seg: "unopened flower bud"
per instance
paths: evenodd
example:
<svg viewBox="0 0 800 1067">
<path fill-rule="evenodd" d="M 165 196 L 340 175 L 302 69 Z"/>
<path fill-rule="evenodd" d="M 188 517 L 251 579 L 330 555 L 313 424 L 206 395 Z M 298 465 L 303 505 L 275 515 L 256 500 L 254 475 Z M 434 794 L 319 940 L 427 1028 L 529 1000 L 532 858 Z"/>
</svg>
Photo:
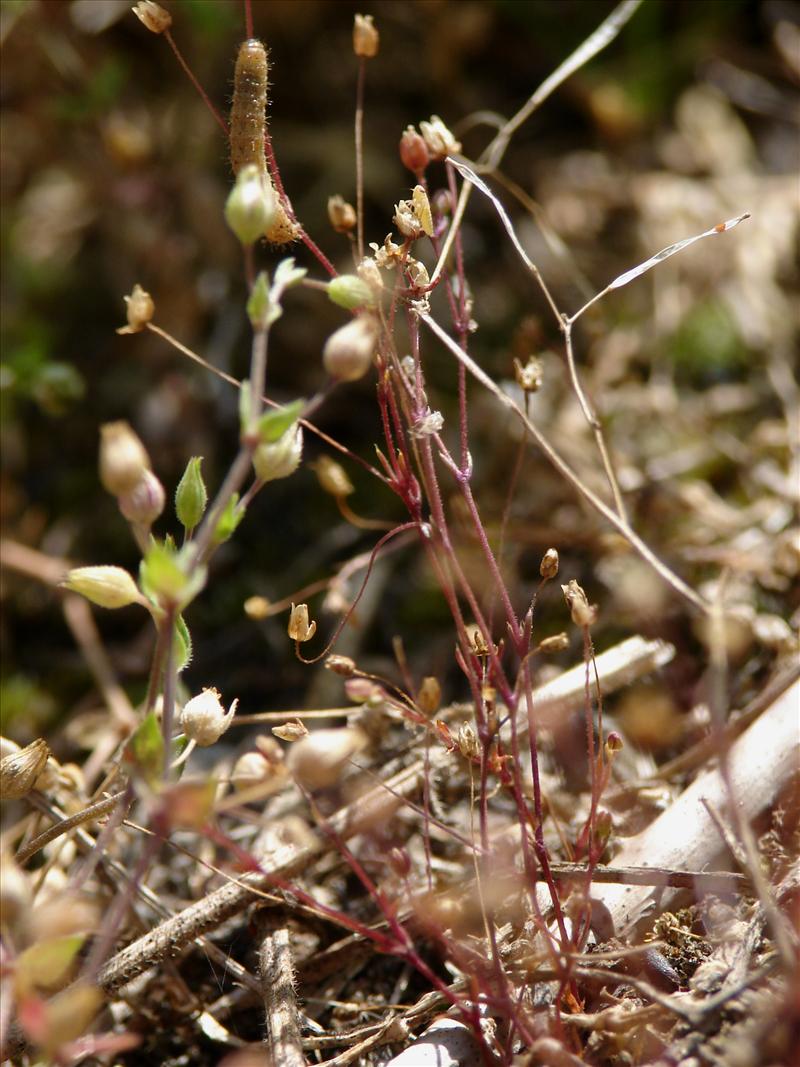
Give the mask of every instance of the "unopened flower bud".
<svg viewBox="0 0 800 1067">
<path fill-rule="evenodd" d="M 431 156 L 435 160 L 440 160 L 451 154 L 461 152 L 461 144 L 454 136 L 439 116 L 433 115 L 428 122 L 420 121 L 420 131 Z"/>
<path fill-rule="evenodd" d="M 172 15 L 153 0 L 138 0 L 137 4 L 131 9 L 148 30 L 156 34 L 161 34 L 168 30 L 172 23 Z"/>
<path fill-rule="evenodd" d="M 567 585 L 562 585 L 562 591 L 571 613 L 572 621 L 578 626 L 583 628 L 592 625 L 596 622 L 598 613 L 597 606 L 589 604 L 585 592 L 576 580 L 572 579 Z"/>
<path fill-rule="evenodd" d="M 328 198 L 327 210 L 330 223 L 335 232 L 345 234 L 351 232 L 357 224 L 357 215 L 354 207 L 338 194 Z"/>
<path fill-rule="evenodd" d="M 152 319 L 154 314 L 154 302 L 150 294 L 137 283 L 133 288 L 131 294 L 124 297 L 127 309 L 127 326 L 118 328 L 116 332 L 121 335 L 141 332 Z"/>
<path fill-rule="evenodd" d="M 270 615 L 271 607 L 269 600 L 261 595 L 255 595 L 248 598 L 244 603 L 243 608 L 246 615 L 255 621 L 260 621 L 266 618 Z"/>
<path fill-rule="evenodd" d="M 320 486 L 324 491 L 337 498 L 342 498 L 354 493 L 354 487 L 343 467 L 338 462 L 323 454 L 316 463 L 315 469 Z"/>
<path fill-rule="evenodd" d="M 295 742 L 308 735 L 308 730 L 305 726 L 298 718 L 276 727 L 272 727 L 272 733 L 282 740 L 289 742 Z"/>
<path fill-rule="evenodd" d="M 100 565 L 75 568 L 69 571 L 66 577 L 60 584 L 65 588 L 80 594 L 96 605 L 110 609 L 117 609 L 135 603 L 141 603 L 143 598 L 132 577 L 127 571 L 120 567 Z"/>
<path fill-rule="evenodd" d="M 544 639 L 540 642 L 538 647 L 539 651 L 546 653 L 553 653 L 566 650 L 569 646 L 569 640 L 568 636 L 564 631 Z"/>
<path fill-rule="evenodd" d="M 262 172 L 257 165 L 250 163 L 241 168 L 225 205 L 225 216 L 229 226 L 243 245 L 251 245 L 262 236 L 274 225 L 277 209 L 277 198 L 267 175 Z"/>
<path fill-rule="evenodd" d="M 374 304 L 374 293 L 370 286 L 357 275 L 346 274 L 337 276 L 330 281 L 327 286 L 327 293 L 330 300 L 334 303 L 348 310 L 353 310 L 357 308 Z"/>
<path fill-rule="evenodd" d="M 122 514 L 129 522 L 145 526 L 150 526 L 157 520 L 163 511 L 165 503 L 165 492 L 163 486 L 157 477 L 149 470 L 145 470 L 137 486 L 129 492 L 123 494 L 118 497 L 118 505 Z"/>
<path fill-rule="evenodd" d="M 130 492 L 138 486 L 144 474 L 151 466 L 148 454 L 140 440 L 127 422 L 119 421 L 102 425 L 100 431 L 101 436 L 99 464 L 100 478 L 105 489 L 113 495 L 118 497 Z"/>
<path fill-rule="evenodd" d="M 358 316 L 334 332 L 327 340 L 323 350 L 323 361 L 326 371 L 335 379 L 342 381 L 355 381 L 364 376 L 371 367 L 378 346 L 379 328 L 378 321 L 374 315 L 365 313 Z"/>
<path fill-rule="evenodd" d="M 297 424 L 287 430 L 276 442 L 263 442 L 256 447 L 252 459 L 255 472 L 260 481 L 265 482 L 287 477 L 296 471 L 301 461 L 303 444 L 302 428 Z"/>
<path fill-rule="evenodd" d="M 419 178 L 425 171 L 430 161 L 430 154 L 424 139 L 411 124 L 406 129 L 401 137 L 399 144 L 400 159 L 404 166 Z"/>
<path fill-rule="evenodd" d="M 18 799 L 24 797 L 34 789 L 51 755 L 50 749 L 43 739 L 38 739 L 30 744 L 4 757 L 0 762 L 0 795 L 4 799 Z"/>
<path fill-rule="evenodd" d="M 287 766 L 298 782 L 307 789 L 313 790 L 327 787 L 336 784 L 351 758 L 364 748 L 367 743 L 367 737 L 360 729 L 351 727 L 316 730 L 292 746 L 286 758 Z"/>
<path fill-rule="evenodd" d="M 315 621 L 309 622 L 308 609 L 307 604 L 302 604 L 296 605 L 292 604 L 290 618 L 288 626 L 288 636 L 293 640 L 300 643 L 306 642 L 314 636 L 317 626 Z"/>
<path fill-rule="evenodd" d="M 372 58 L 377 55 L 379 48 L 379 34 L 373 23 L 373 16 L 369 15 L 356 14 L 354 18 L 353 37 L 353 50 L 356 56 L 363 58 Z"/>
<path fill-rule="evenodd" d="M 334 654 L 327 657 L 324 664 L 325 668 L 343 677 L 350 677 L 356 669 L 356 663 L 352 658 L 338 654 Z"/>
<path fill-rule="evenodd" d="M 552 579 L 557 575 L 559 567 L 559 556 L 556 548 L 549 548 L 543 556 L 540 565 L 540 575 L 546 579 Z"/>
<path fill-rule="evenodd" d="M 424 714 L 431 716 L 438 710 L 441 702 L 441 688 L 437 679 L 432 676 L 428 676 L 423 679 L 417 697 L 417 705 Z"/>
<path fill-rule="evenodd" d="M 175 508 L 177 517 L 182 526 L 188 531 L 195 529 L 201 520 L 207 505 L 207 490 L 201 472 L 202 457 L 192 457 L 188 463 L 177 487 L 175 495 Z"/>
<path fill-rule="evenodd" d="M 215 688 L 207 688 L 187 702 L 180 713 L 179 718 L 180 725 L 189 740 L 201 747 L 213 745 L 229 727 L 234 716 L 238 701 L 234 700 L 227 713 L 221 703 L 219 694 Z"/>
</svg>

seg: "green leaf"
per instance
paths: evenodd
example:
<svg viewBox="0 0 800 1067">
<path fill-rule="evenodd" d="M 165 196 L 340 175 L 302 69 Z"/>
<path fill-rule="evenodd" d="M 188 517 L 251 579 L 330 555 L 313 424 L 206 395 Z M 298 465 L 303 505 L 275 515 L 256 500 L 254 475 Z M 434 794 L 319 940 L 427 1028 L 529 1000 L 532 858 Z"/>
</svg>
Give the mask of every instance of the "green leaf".
<svg viewBox="0 0 800 1067">
<path fill-rule="evenodd" d="M 164 762 L 164 743 L 160 724 L 154 712 L 150 712 L 145 718 L 130 738 L 128 749 L 135 764 L 148 784 L 154 787 L 160 780 L 162 775 Z"/>
<path fill-rule="evenodd" d="M 280 290 L 281 293 L 287 289 L 296 285 L 307 275 L 307 269 L 296 266 L 294 258 L 288 257 L 280 262 L 275 270 L 273 286 L 273 292 Z"/>
<path fill-rule="evenodd" d="M 177 671 L 181 672 L 190 664 L 193 652 L 193 645 L 190 633 L 183 617 L 180 613 L 176 618 L 175 624 L 174 647 L 174 655 Z"/>
<path fill-rule="evenodd" d="M 46 989 L 54 988 L 61 984 L 85 940 L 86 934 L 74 934 L 57 937 L 31 945 L 18 958 L 15 965 L 17 979 L 27 990 L 36 987 Z"/>
<path fill-rule="evenodd" d="M 274 443 L 280 439 L 298 419 L 304 406 L 305 400 L 297 400 L 286 406 L 268 411 L 259 419 L 258 428 L 259 436 L 262 443 Z"/>
<path fill-rule="evenodd" d="M 246 508 L 238 509 L 239 493 L 232 495 L 218 521 L 213 537 L 214 544 L 220 544 L 229 540 L 246 514 Z"/>
<path fill-rule="evenodd" d="M 255 330 L 267 328 L 281 313 L 279 306 L 275 315 L 269 284 L 268 274 L 262 270 L 257 276 L 247 303 L 246 309 L 252 325 Z"/>
</svg>

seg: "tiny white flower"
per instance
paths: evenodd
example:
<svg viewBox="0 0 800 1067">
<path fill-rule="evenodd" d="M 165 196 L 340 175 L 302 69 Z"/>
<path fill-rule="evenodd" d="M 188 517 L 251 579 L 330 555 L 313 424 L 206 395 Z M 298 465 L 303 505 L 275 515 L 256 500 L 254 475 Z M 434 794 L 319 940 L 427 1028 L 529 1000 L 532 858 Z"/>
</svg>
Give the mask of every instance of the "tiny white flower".
<svg viewBox="0 0 800 1067">
<path fill-rule="evenodd" d="M 411 428 L 411 435 L 418 439 L 433 435 L 439 432 L 442 428 L 444 424 L 444 419 L 442 415 L 439 411 L 432 411 L 429 407 L 426 412 L 422 417 L 415 421 Z"/>
</svg>

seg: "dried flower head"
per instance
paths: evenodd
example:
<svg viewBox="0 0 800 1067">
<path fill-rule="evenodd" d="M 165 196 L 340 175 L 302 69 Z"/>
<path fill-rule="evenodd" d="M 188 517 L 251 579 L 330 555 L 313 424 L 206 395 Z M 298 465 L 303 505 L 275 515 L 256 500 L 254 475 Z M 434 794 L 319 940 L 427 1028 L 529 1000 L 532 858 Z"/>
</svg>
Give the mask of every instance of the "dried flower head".
<svg viewBox="0 0 800 1067">
<path fill-rule="evenodd" d="M 312 638 L 316 632 L 317 625 L 315 621 L 309 622 L 308 607 L 305 603 L 297 605 L 291 604 L 291 612 L 288 627 L 288 634 L 291 639 L 297 642 L 302 643 L 306 642 Z"/>
<path fill-rule="evenodd" d="M 402 235 L 407 238 L 414 240 L 418 238 L 423 232 L 422 225 L 416 213 L 414 203 L 410 200 L 402 200 L 395 205 L 395 212 L 393 216 L 393 221 Z"/>
<path fill-rule="evenodd" d="M 454 136 L 439 116 L 433 115 L 429 121 L 420 121 L 420 129 L 421 133 L 432 159 L 437 160 L 443 159 L 447 156 L 461 151 L 461 144 Z"/>
<path fill-rule="evenodd" d="M 540 389 L 543 379 L 543 364 L 532 355 L 524 365 L 516 356 L 513 362 L 516 382 L 525 393 L 533 393 Z"/>
<path fill-rule="evenodd" d="M 133 288 L 131 294 L 124 297 L 127 310 L 127 325 L 117 329 L 117 333 L 123 335 L 141 332 L 152 319 L 155 311 L 154 302 L 150 294 L 137 283 Z"/>
<path fill-rule="evenodd" d="M 567 585 L 562 585 L 562 591 L 571 614 L 572 621 L 578 626 L 583 628 L 594 624 L 597 620 L 598 610 L 596 605 L 590 605 L 585 592 L 576 580 L 572 579 Z"/>
<path fill-rule="evenodd" d="M 214 744 L 225 732 L 231 724 L 239 699 L 234 700 L 227 713 L 221 703 L 218 691 L 213 688 L 206 688 L 199 694 L 188 701 L 180 712 L 179 721 L 182 729 L 190 741 L 194 741 L 199 747 L 207 747 Z"/>
<path fill-rule="evenodd" d="M 569 638 L 565 631 L 546 638 L 541 641 L 538 647 L 539 651 L 546 653 L 552 653 L 566 650 L 569 646 Z"/>
<path fill-rule="evenodd" d="M 373 16 L 369 15 L 356 14 L 354 18 L 353 37 L 353 50 L 356 56 L 363 58 L 373 58 L 378 54 L 380 40 L 378 31 L 373 22 Z"/>
<path fill-rule="evenodd" d="M 374 259 L 376 264 L 379 268 L 386 269 L 392 268 L 402 262 L 403 258 L 403 248 L 395 243 L 392 239 L 392 235 L 390 232 L 386 237 L 382 246 L 374 242 L 369 245 L 374 250 Z"/>
<path fill-rule="evenodd" d="M 50 749 L 43 739 L 38 739 L 23 748 L 6 755 L 0 762 L 0 795 L 4 799 L 18 799 L 24 797 L 34 789 L 51 755 Z"/>
<path fill-rule="evenodd" d="M 287 742 L 295 742 L 308 735 L 308 730 L 305 726 L 299 719 L 295 719 L 276 727 L 272 727 L 272 733 L 277 737 Z"/>
<path fill-rule="evenodd" d="M 138 0 L 137 4 L 131 9 L 148 30 L 156 34 L 161 34 L 165 32 L 171 27 L 172 19 L 171 14 L 153 0 Z"/>
<path fill-rule="evenodd" d="M 549 548 L 543 556 L 540 565 L 540 575 L 546 579 L 552 579 L 557 575 L 559 567 L 559 556 L 556 548 Z"/>
<path fill-rule="evenodd" d="M 431 716 L 437 711 L 441 703 L 441 687 L 437 679 L 432 676 L 427 676 L 422 680 L 416 701 L 417 705 L 424 714 Z"/>
<path fill-rule="evenodd" d="M 145 472 L 151 468 L 149 456 L 141 441 L 125 420 L 105 424 L 100 427 L 100 447 L 99 464 L 100 480 L 106 490 L 113 495 L 119 497 L 131 492 L 139 485 Z"/>
<path fill-rule="evenodd" d="M 349 233 L 354 229 L 357 223 L 356 209 L 340 195 L 336 194 L 328 199 L 327 209 L 329 221 L 335 232 L 344 234 Z"/>
</svg>

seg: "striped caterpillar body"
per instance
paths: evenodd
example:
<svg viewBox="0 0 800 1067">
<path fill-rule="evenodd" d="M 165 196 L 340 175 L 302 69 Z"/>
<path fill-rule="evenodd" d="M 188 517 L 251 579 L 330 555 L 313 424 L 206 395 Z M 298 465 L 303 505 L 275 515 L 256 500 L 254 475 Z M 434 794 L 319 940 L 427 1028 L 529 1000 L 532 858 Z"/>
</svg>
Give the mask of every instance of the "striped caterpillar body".
<svg viewBox="0 0 800 1067">
<path fill-rule="evenodd" d="M 229 135 L 231 164 L 234 174 L 238 174 L 241 168 L 248 164 L 256 164 L 262 173 L 266 175 L 266 165 L 264 149 L 268 75 L 268 66 L 266 49 L 260 41 L 253 39 L 242 42 L 238 53 L 235 67 L 233 100 L 230 115 Z"/>
<path fill-rule="evenodd" d="M 239 49 L 235 66 L 233 99 L 230 115 L 229 132 L 231 165 L 235 175 L 247 164 L 256 164 L 265 182 L 271 182 L 265 156 L 266 113 L 268 79 L 268 64 L 266 48 L 258 39 L 251 39 L 243 42 Z M 298 225 L 290 218 L 279 198 L 276 196 L 276 210 L 273 222 L 265 233 L 267 240 L 274 244 L 284 244 L 297 239 Z"/>
</svg>

